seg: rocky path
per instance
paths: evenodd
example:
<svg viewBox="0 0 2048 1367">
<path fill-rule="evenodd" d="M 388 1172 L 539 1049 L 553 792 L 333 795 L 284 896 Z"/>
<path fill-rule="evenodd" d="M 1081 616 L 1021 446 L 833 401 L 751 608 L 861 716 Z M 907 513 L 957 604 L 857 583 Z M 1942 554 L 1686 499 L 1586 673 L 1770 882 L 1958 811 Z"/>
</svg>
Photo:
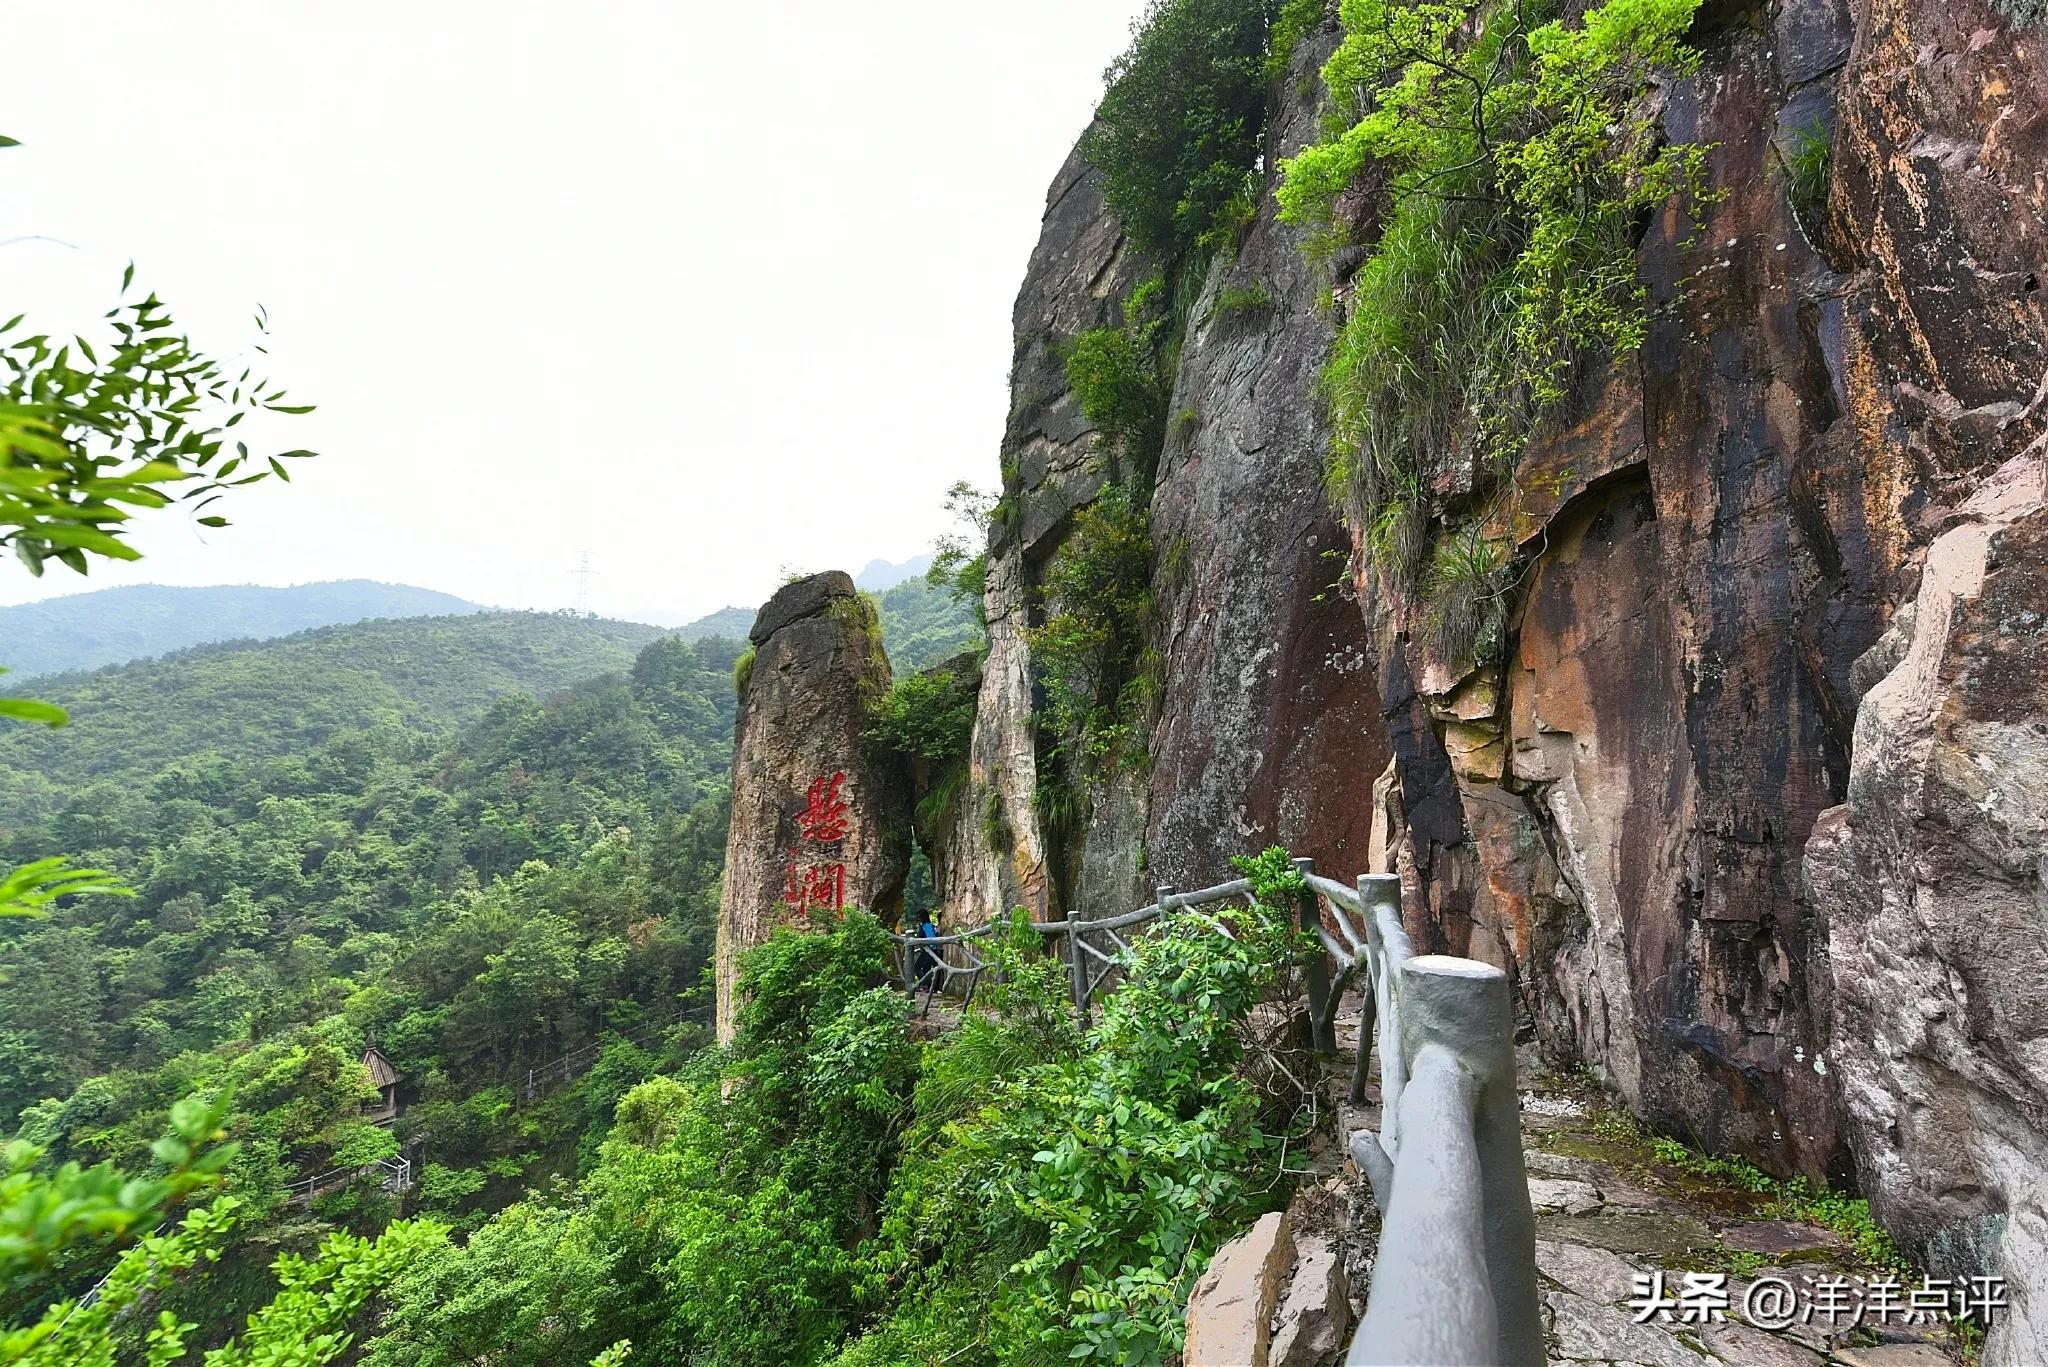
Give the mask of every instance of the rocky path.
<svg viewBox="0 0 2048 1367">
<path fill-rule="evenodd" d="M 1772 1199 L 1662 1160 L 1589 1085 L 1546 1069 L 1529 1050 L 1520 1059 L 1526 1156 L 1537 1226 L 1545 1319 L 1552 1367 L 1616 1364 L 1661 1367 L 1945 1367 L 1969 1360 L 1945 1323 L 1910 1323 L 1907 1304 L 1880 1323 L 1857 1307 L 1868 1284 L 1887 1275 L 1860 1263 L 1850 1242 L 1824 1226 L 1773 1217 Z M 1362 1176 L 1334 1173 L 1322 1189 L 1349 1197 L 1355 1310 L 1361 1310 L 1378 1220 Z M 1778 1326 L 1777 1287 L 1758 1292 L 1756 1324 L 1744 1319 L 1753 1284 L 1774 1279 L 1790 1287 L 1790 1323 Z M 1642 1323 L 1643 1296 L 1659 1272 L 1674 1306 Z M 1345 1131 L 1377 1126 L 1376 1111 L 1342 1110 Z M 1698 1293 L 1680 1300 L 1686 1273 L 1702 1274 Z"/>
</svg>

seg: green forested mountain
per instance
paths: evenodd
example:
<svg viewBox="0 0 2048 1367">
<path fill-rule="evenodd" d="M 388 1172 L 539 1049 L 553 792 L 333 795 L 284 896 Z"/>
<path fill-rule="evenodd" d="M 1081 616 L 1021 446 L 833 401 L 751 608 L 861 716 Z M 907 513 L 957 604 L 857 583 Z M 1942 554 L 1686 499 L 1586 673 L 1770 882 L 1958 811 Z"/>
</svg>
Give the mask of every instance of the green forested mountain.
<svg viewBox="0 0 2048 1367">
<path fill-rule="evenodd" d="M 14 864 L 60 850 L 126 879 L 137 896 L 77 898 L 44 920 L 0 922 L 0 1128 L 64 1158 L 146 1167 L 171 1105 L 187 1095 L 228 1099 L 228 1131 L 240 1145 L 228 1182 L 247 1209 L 236 1249 L 216 1273 L 179 1293 L 213 1299 L 268 1295 L 260 1265 L 324 1227 L 379 1228 L 391 1207 L 374 1182 L 342 1183 L 307 1206 L 286 1200 L 290 1181 L 405 1153 L 422 1161 L 415 1205 L 458 1222 L 577 1160 L 604 1133 L 615 1097 L 696 1037 L 695 989 L 710 952 L 725 834 L 735 645 L 585 619 L 497 615 L 336 628 L 269 645 L 217 649 L 45 683 L 75 716 L 63 733 L 13 729 L 0 743 L 1 855 Z M 373 1038 L 405 1077 L 407 1109 L 395 1133 L 364 1123 L 365 1074 L 356 1059 Z M 526 1070 L 588 1045 L 596 1063 L 522 1104 Z M 15 1295 L 41 1301 L 66 1289 L 63 1268 Z M 200 1319 L 224 1325 L 216 1303 Z"/>
<path fill-rule="evenodd" d="M 214 642 L 270 639 L 320 627 L 372 620 L 447 615 L 485 610 L 456 596 L 411 586 L 354 580 L 279 587 L 244 585 L 197 587 L 137 585 L 64 596 L 0 609 L 0 661 L 19 679 L 31 676 L 93 669 Z"/>
<path fill-rule="evenodd" d="M 756 616 L 755 610 L 734 606 L 729 606 L 716 612 L 681 626 L 677 633 L 688 639 L 701 639 L 715 635 L 744 642 Z"/>
<path fill-rule="evenodd" d="M 278 641 L 211 646 L 87 674 L 54 676 L 7 688 L 65 706 L 73 724 L 58 730 L 11 725 L 0 731 L 0 828 L 46 815 L 96 781 L 132 788 L 174 763 L 242 765 L 282 755 L 303 755 L 346 733 L 388 724 L 435 737 L 481 716 L 496 700 L 516 693 L 539 697 L 630 663 L 636 651 L 661 635 L 654 627 L 553 614 L 496 613 L 377 622 L 315 630 Z"/>
<path fill-rule="evenodd" d="M 922 576 L 905 581 L 879 595 L 884 642 L 894 673 L 899 677 L 928 668 L 982 645 L 985 634 L 972 602 L 966 601 L 950 587 L 930 585 Z"/>
<path fill-rule="evenodd" d="M 221 1267 L 176 1288 L 206 1326 L 232 1324 L 221 1305 L 259 1304 L 272 1289 L 262 1266 L 326 1229 L 380 1229 L 395 1209 L 369 1164 L 403 1155 L 418 1165 L 407 1209 L 487 1231 L 490 1213 L 553 1174 L 576 1174 L 595 1162 L 619 1097 L 644 1078 L 676 1067 L 700 1044 L 707 1011 L 697 989 L 711 951 L 726 831 L 737 642 L 565 615 L 484 614 L 328 627 L 278 641 L 200 647 L 153 661 L 41 679 L 29 691 L 70 711 L 69 727 L 0 730 L 0 859 L 18 865 L 58 851 L 124 879 L 137 895 L 76 897 L 43 920 L 0 922 L 0 1132 L 40 1146 L 46 1158 L 146 1168 L 175 1102 L 192 1095 L 227 1106 L 226 1130 L 238 1145 L 227 1182 L 248 1211 Z M 971 608 L 915 579 L 882 596 L 885 635 L 903 673 L 949 657 L 980 639 Z M 405 1110 L 394 1130 L 367 1123 L 363 1049 L 374 1041 L 403 1076 Z M 91 1278 L 83 1262 L 6 1293 L 16 1315 Z M 334 1170 L 362 1170 L 305 1200 L 290 1199 L 291 1183 Z M 571 1071 L 547 1065 L 584 1050 Z"/>
</svg>

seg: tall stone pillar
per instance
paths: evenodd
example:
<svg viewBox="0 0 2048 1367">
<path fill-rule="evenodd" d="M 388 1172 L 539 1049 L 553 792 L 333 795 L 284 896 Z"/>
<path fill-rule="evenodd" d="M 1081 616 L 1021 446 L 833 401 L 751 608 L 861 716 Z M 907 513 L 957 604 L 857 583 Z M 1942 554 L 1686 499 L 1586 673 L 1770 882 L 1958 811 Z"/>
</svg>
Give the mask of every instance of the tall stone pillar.
<svg viewBox="0 0 2048 1367">
<path fill-rule="evenodd" d="M 730 1041 L 735 1023 L 737 958 L 784 924 L 809 925 L 856 906 L 892 921 L 899 909 L 908 862 L 911 797 L 907 777 L 894 757 L 870 754 L 861 738 L 870 701 L 889 690 L 891 675 L 874 609 L 844 572 L 827 572 L 789 583 L 764 604 L 750 633 L 753 657 L 741 667 L 731 788 L 732 816 L 725 865 L 716 953 L 717 1019 L 720 1041 Z"/>
</svg>

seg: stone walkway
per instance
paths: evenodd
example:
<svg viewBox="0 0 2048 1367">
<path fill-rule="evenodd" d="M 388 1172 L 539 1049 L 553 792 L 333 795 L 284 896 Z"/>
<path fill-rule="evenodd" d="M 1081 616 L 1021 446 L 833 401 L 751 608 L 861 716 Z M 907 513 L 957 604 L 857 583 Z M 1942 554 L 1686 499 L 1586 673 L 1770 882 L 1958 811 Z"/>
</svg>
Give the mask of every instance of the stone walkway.
<svg viewBox="0 0 2048 1367">
<path fill-rule="evenodd" d="M 1771 1218 L 1769 1199 L 1660 1161 L 1650 1146 L 1614 1122 L 1606 1100 L 1593 1088 L 1545 1069 L 1530 1049 L 1520 1056 L 1525 1150 L 1536 1217 L 1546 1325 L 1552 1367 L 1616 1364 L 1658 1367 L 1949 1367 L 1966 1359 L 1945 1325 L 1869 1324 L 1848 1312 L 1802 1314 L 1784 1329 L 1769 1333 L 1742 1321 L 1745 1295 L 1756 1278 L 1780 1277 L 1794 1287 L 1804 1307 L 1835 1277 L 1857 1286 L 1880 1273 L 1860 1265 L 1849 1242 L 1825 1227 Z M 1674 1296 L 1684 1273 L 1727 1273 L 1728 1309 L 1721 1323 L 1636 1322 L 1637 1277 L 1662 1271 Z M 1345 1191 L 1353 1210 L 1352 1284 L 1355 1308 L 1361 1310 L 1378 1223 L 1363 1177 L 1346 1174 L 1324 1184 Z M 1377 1126 L 1377 1111 L 1341 1111 L 1345 1132 Z"/>
</svg>

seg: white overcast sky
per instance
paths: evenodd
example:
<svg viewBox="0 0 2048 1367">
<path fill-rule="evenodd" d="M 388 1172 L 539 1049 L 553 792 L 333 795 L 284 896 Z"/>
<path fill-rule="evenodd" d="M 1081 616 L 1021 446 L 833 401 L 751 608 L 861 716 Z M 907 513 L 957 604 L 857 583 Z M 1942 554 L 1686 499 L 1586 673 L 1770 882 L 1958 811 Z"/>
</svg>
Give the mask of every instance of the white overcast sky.
<svg viewBox="0 0 2048 1367">
<path fill-rule="evenodd" d="M 734 0 L 724 3 L 228 0 L 1 0 L 0 132 L 22 142 L 0 160 L 0 316 L 26 310 L 44 331 L 85 327 L 109 306 L 127 260 L 208 350 L 239 357 L 259 301 L 273 320 L 269 374 L 319 412 L 266 429 L 274 444 L 318 449 L 289 488 L 257 487 L 222 508 L 237 525 L 206 533 L 179 513 L 160 513 L 138 537 L 145 561 L 34 580 L 12 562 L 0 570 L 0 603 L 123 583 L 291 583 L 358 576 L 427 585 L 497 606 L 556 608 L 574 601 L 578 557 L 591 556 L 590 604 L 604 614 L 672 620 L 763 597 L 788 569 L 848 568 L 919 554 L 943 528 L 941 494 L 955 478 L 994 483 L 1011 348 L 1010 313 L 1052 176 L 1083 125 L 1142 0 L 1041 0 L 1003 7 L 922 1 Z"/>
</svg>

